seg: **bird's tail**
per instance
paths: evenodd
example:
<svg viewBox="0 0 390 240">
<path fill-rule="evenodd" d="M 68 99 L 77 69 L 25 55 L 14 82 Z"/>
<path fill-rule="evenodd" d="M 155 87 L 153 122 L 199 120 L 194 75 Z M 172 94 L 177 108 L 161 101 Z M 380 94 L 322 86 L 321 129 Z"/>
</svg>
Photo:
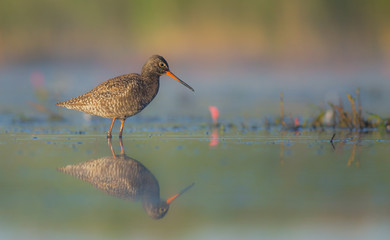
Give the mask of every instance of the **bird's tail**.
<svg viewBox="0 0 390 240">
<path fill-rule="evenodd" d="M 59 102 L 55 104 L 58 106 L 64 107 L 66 105 L 64 103 L 66 102 Z"/>
</svg>

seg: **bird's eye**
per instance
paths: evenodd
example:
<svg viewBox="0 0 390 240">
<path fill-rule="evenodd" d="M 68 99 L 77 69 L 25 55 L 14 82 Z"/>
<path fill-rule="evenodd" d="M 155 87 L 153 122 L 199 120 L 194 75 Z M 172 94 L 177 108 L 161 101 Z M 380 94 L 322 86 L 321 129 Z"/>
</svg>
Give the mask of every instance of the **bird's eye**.
<svg viewBox="0 0 390 240">
<path fill-rule="evenodd" d="M 162 68 L 166 66 L 165 63 L 161 62 L 159 64 L 160 68 L 161 66 Z"/>
</svg>

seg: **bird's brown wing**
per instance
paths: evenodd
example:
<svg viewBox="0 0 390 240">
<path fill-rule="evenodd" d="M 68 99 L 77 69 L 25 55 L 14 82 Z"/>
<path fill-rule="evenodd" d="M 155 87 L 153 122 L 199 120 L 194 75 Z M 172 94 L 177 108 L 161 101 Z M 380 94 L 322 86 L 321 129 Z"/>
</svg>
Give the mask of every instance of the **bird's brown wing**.
<svg viewBox="0 0 390 240">
<path fill-rule="evenodd" d="M 90 93 L 92 98 L 97 99 L 105 99 L 116 98 L 122 96 L 126 94 L 129 88 L 129 87 L 136 78 L 139 77 L 137 74 L 125 74 L 127 75 L 122 75 L 108 80 L 100 84 L 89 92 Z"/>
</svg>

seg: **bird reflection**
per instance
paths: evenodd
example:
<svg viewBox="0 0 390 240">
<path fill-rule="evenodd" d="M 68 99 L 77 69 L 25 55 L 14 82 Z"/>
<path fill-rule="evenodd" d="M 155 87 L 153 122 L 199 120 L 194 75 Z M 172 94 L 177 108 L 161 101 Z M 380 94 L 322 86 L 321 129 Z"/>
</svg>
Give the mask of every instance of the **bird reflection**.
<svg viewBox="0 0 390 240">
<path fill-rule="evenodd" d="M 112 153 L 112 156 L 103 157 L 95 160 L 91 160 L 74 165 L 70 165 L 57 169 L 60 171 L 88 182 L 97 188 L 110 195 L 132 201 L 142 201 L 143 207 L 148 215 L 155 219 L 160 219 L 165 216 L 173 200 L 174 200 L 194 185 L 193 183 L 180 192 L 165 200 L 160 200 L 160 191 L 158 181 L 150 171 L 142 164 L 138 161 L 125 155 L 122 141 L 120 138 L 120 143 L 121 151 L 120 155 L 116 155 L 112 146 L 110 137 L 107 141 Z"/>
</svg>

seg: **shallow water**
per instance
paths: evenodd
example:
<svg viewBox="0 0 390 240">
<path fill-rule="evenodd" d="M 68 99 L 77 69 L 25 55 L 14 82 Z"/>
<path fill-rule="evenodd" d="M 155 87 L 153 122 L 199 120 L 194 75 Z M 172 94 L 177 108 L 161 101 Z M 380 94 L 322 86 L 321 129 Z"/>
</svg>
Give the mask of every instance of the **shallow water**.
<svg viewBox="0 0 390 240">
<path fill-rule="evenodd" d="M 192 183 L 196 184 L 172 203 L 165 217 L 157 221 L 147 215 L 142 205 L 142 200 L 132 201 L 107 194 L 90 183 L 57 170 L 58 168 L 113 156 L 104 133 L 105 123 L 101 128 L 96 126 L 63 128 L 59 126 L 44 127 L 40 126 L 7 127 L 0 130 L 0 150 L 2 157 L 0 164 L 0 238 L 9 239 L 28 238 L 32 239 L 73 238 L 99 239 L 116 238 L 140 238 L 149 239 L 160 237 L 175 239 L 223 238 L 228 239 L 262 239 L 384 239 L 389 235 L 390 211 L 390 178 L 388 174 L 390 143 L 389 134 L 376 132 L 363 134 L 338 131 L 332 146 L 329 141 L 334 131 L 315 132 L 309 131 L 291 132 L 239 129 L 212 129 L 209 125 L 183 124 L 179 128 L 167 123 L 149 123 L 145 125 L 132 123 L 135 130 L 126 129 L 123 140 L 124 150 L 127 156 L 143 165 L 158 181 L 161 198 L 166 199 Z M 115 131 L 112 146 L 116 154 L 120 154 L 120 144 Z"/>
<path fill-rule="evenodd" d="M 385 117 L 389 110 L 383 102 L 388 102 L 389 80 L 381 71 L 321 72 L 307 72 L 297 74 L 261 69 L 221 69 L 214 72 L 200 71 L 190 66 L 176 66 L 174 72 L 195 89 L 194 94 L 166 77 L 162 77 L 160 92 L 152 103 L 139 114 L 126 121 L 123 144 L 126 157 L 122 157 L 117 124 L 113 130 L 112 148 L 116 155 L 115 159 L 105 136 L 110 121 L 55 107 L 55 102 L 78 96 L 102 81 L 134 68 L 127 66 L 121 69 L 104 66 L 47 64 L 37 64 L 0 69 L 0 239 L 129 239 L 155 239 L 159 237 L 174 239 L 383 239 L 390 235 L 390 184 L 389 169 L 390 134 L 377 131 L 360 134 L 338 130 L 333 144 L 329 142 L 335 130 L 317 131 L 281 131 L 277 129 L 264 130 L 264 117 L 279 116 L 279 93 L 284 92 L 285 113 L 304 119 L 315 117 L 316 111 L 325 102 L 337 102 L 360 86 L 363 108 Z M 157 184 L 145 184 L 145 178 L 158 183 L 161 199 L 167 199 L 194 183 L 193 187 L 174 200 L 165 216 L 159 220 L 152 219 L 144 209 L 142 199 L 153 199 L 141 194 Z M 219 107 L 221 127 L 212 129 L 208 108 L 211 104 Z M 64 173 L 57 169 L 78 164 L 95 166 L 92 171 Z M 133 191 L 127 192 L 121 187 L 123 182 Z M 102 179 L 99 183 L 90 179 Z"/>
</svg>

